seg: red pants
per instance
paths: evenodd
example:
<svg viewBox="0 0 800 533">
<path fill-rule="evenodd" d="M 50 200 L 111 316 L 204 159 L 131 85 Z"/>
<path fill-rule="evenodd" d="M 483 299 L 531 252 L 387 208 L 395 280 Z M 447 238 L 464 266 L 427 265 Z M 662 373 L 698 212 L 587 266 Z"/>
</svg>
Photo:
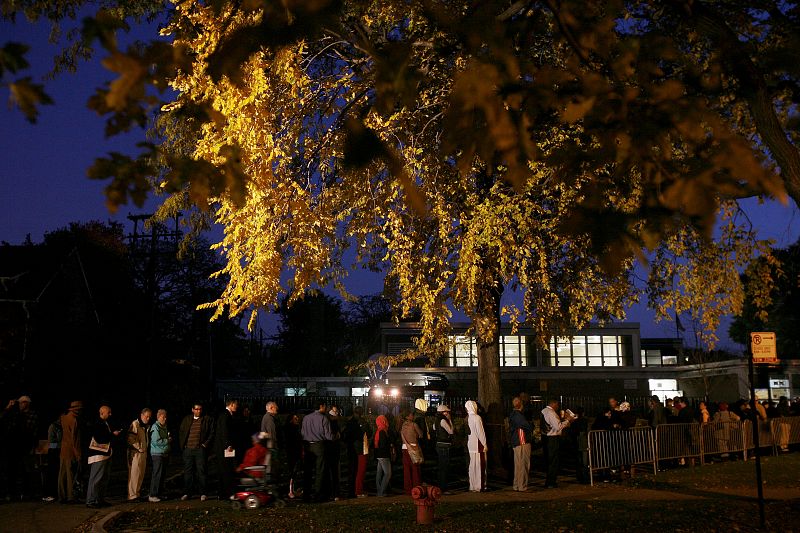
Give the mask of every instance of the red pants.
<svg viewBox="0 0 800 533">
<path fill-rule="evenodd" d="M 421 469 L 419 464 L 414 464 L 411 460 L 407 450 L 403 449 L 402 454 L 403 462 L 404 484 L 404 492 L 406 495 L 410 495 L 413 487 L 421 485 Z"/>
<path fill-rule="evenodd" d="M 366 471 L 367 461 L 367 455 L 357 455 L 357 466 L 355 480 L 355 495 L 357 496 L 365 493 L 364 488 L 364 480 Z"/>
</svg>

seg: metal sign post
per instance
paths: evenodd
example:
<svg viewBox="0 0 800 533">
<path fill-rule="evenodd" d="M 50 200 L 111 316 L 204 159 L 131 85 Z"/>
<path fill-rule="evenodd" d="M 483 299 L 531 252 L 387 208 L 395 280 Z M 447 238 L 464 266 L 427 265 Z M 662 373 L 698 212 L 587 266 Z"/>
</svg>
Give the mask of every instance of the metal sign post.
<svg viewBox="0 0 800 533">
<path fill-rule="evenodd" d="M 752 425 L 753 431 L 753 437 L 756 467 L 757 490 L 759 510 L 760 525 L 763 529 L 765 525 L 765 516 L 763 490 L 759 436 L 759 430 L 758 426 L 759 422 L 758 412 L 756 406 L 756 400 L 754 382 L 754 367 L 752 354 L 748 354 L 749 378 L 750 384 L 751 408 L 754 418 Z"/>
<path fill-rule="evenodd" d="M 751 408 L 754 418 L 752 426 L 753 430 L 753 439 L 756 462 L 756 471 L 760 524 L 763 529 L 765 525 L 765 518 L 762 475 L 759 436 L 759 422 L 754 382 L 754 363 L 778 363 L 775 332 L 752 332 L 750 348 L 748 355 L 748 362 L 751 402 Z"/>
</svg>

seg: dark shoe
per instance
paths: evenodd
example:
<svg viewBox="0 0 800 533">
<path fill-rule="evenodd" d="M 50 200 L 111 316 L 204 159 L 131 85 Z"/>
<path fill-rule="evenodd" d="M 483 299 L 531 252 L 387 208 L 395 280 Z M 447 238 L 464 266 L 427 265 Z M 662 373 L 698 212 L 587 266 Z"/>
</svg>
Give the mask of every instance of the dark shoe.
<svg viewBox="0 0 800 533">
<path fill-rule="evenodd" d="M 558 488 L 558 486 L 557 484 L 554 484 L 550 485 L 545 485 L 545 488 L 548 489 L 553 489 Z"/>
<path fill-rule="evenodd" d="M 99 509 L 100 507 L 100 505 L 96 503 L 87 503 L 86 506 L 88 508 L 95 509 Z"/>
</svg>

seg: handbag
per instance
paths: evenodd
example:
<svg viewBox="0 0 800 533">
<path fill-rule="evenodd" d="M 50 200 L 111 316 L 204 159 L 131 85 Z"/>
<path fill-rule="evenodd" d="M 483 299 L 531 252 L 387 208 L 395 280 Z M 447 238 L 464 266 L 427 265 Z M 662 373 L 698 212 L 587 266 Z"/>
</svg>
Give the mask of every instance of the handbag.
<svg viewBox="0 0 800 533">
<path fill-rule="evenodd" d="M 421 448 L 417 445 L 413 445 L 409 443 L 401 433 L 402 440 L 406 445 L 409 456 L 413 464 L 420 464 L 424 463 L 424 456 Z"/>
<path fill-rule="evenodd" d="M 424 463 L 424 457 L 422 451 L 418 445 L 408 445 L 412 447 L 407 448 L 408 453 L 412 463 L 415 464 L 420 464 Z"/>
</svg>

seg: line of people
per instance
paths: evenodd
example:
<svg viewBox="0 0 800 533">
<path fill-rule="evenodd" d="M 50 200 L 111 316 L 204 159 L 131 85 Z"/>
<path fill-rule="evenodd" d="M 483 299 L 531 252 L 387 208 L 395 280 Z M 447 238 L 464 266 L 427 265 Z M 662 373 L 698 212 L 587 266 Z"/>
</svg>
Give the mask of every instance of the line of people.
<svg viewBox="0 0 800 533">
<path fill-rule="evenodd" d="M 287 479 L 289 499 L 301 495 L 305 501 L 334 501 L 344 497 L 366 497 L 365 481 L 370 455 L 375 458 L 377 496 L 389 495 L 393 464 L 402 465 L 404 494 L 422 482 L 422 465 L 436 466 L 436 473 L 427 480 L 437 483 L 445 494 L 450 494 L 452 446 L 464 440 L 470 491 L 485 491 L 488 444 L 480 407 L 474 400 L 464 403 L 465 416 L 459 430 L 448 405 L 439 405 L 432 414 L 426 401 L 418 398 L 414 406 L 392 415 L 386 408 L 378 417 L 365 416 L 362 407 L 355 407 L 350 417 L 344 418 L 338 407 L 319 401 L 318 408 L 307 415 L 289 414 L 282 425 L 278 419 L 278 404 L 268 401 L 263 417 L 253 416 L 233 398 L 218 415 L 206 416 L 203 403 L 196 403 L 180 423 L 177 438 L 170 433 L 166 410 L 142 409 L 138 417 L 126 426 L 118 426 L 111 417 L 111 406 L 101 405 L 92 424 L 81 423 L 82 401 L 75 401 L 48 427 L 48 469 L 46 499 L 74 503 L 85 490 L 87 506 L 105 506 L 112 456 L 117 449 L 124 449 L 128 471 L 126 498 L 131 501 L 146 499 L 154 503 L 163 500 L 166 465 L 173 450 L 181 450 L 183 482 L 182 500 L 197 496 L 203 501 L 209 496 L 209 461 L 213 459 L 219 481 L 215 488 L 219 498 L 231 498 L 238 484 L 238 477 L 248 466 L 263 465 L 267 473 L 282 472 Z M 609 397 L 608 408 L 596 416 L 592 424 L 579 407 L 562 412 L 557 398 L 550 400 L 541 412 L 532 412 L 532 404 L 522 395 L 513 399 L 506 441 L 514 460 L 513 490 L 528 491 L 536 420 L 541 432 L 546 489 L 556 487 L 564 445 L 574 448 L 577 480 L 588 484 L 588 430 L 611 430 L 631 428 L 638 423 L 630 404 Z M 0 416 L 3 439 L 7 495 L 25 494 L 25 462 L 33 455 L 38 419 L 27 396 L 11 401 Z M 682 397 L 665 406 L 654 396 L 650 402 L 646 420 L 653 428 L 663 423 L 689 421 L 711 423 L 751 417 L 746 402 L 712 404 L 709 410 L 703 402 L 695 409 Z M 790 417 L 794 410 L 783 397 L 771 414 Z M 340 456 L 346 461 L 347 491 L 342 491 Z M 149 458 L 152 465 L 149 488 L 142 490 Z"/>
<path fill-rule="evenodd" d="M 485 491 L 488 444 L 479 405 L 473 401 L 465 402 L 462 434 L 458 434 L 448 405 L 438 405 L 433 423 L 426 400 L 418 399 L 414 406 L 393 416 L 388 412 L 375 418 L 365 417 L 361 407 L 356 407 L 348 419 L 343 418 L 337 407 L 320 402 L 318 409 L 301 418 L 296 414 L 288 415 L 285 425 L 278 422 L 278 405 L 269 401 L 258 425 L 246 407 L 240 413 L 238 400 L 230 399 L 220 413 L 214 417 L 205 415 L 203 403 L 195 403 L 180 424 L 176 439 L 170 434 L 166 410 L 142 409 L 137 418 L 125 426 L 115 423 L 110 405 L 99 406 L 97 418 L 90 424 L 81 422 L 83 403 L 77 400 L 48 428 L 50 468 L 57 467 L 52 490 L 48 489 L 46 499 L 75 503 L 85 491 L 87 506 L 104 507 L 111 468 L 111 458 L 118 449 L 124 450 L 128 472 L 126 496 L 128 501 L 147 500 L 158 503 L 164 496 L 164 479 L 169 457 L 174 448 L 180 450 L 183 464 L 183 501 L 197 495 L 202 501 L 209 497 L 209 461 L 213 459 L 219 481 L 216 487 L 218 498 L 231 498 L 238 484 L 237 475 L 249 466 L 264 464 L 268 473 L 278 464 L 288 479 L 288 497 L 301 494 L 306 501 L 336 500 L 342 497 L 366 497 L 365 478 L 370 455 L 375 457 L 377 496 L 388 496 L 393 464 L 402 464 L 403 492 L 407 494 L 422 481 L 422 466 L 428 454 L 427 465 L 436 465 L 435 481 L 447 495 L 451 484 L 451 450 L 457 441 L 465 441 L 469 491 Z M 547 456 L 550 465 L 547 486 L 555 486 L 558 450 L 558 436 L 565 425 L 560 421 L 546 432 Z M 515 455 L 528 457 L 528 463 L 524 466 L 526 487 L 533 436 L 531 422 L 527 420 L 522 432 L 516 431 L 508 438 L 513 447 L 526 447 L 528 452 L 514 451 Z M 348 479 L 346 493 L 342 492 L 340 454 L 346 458 Z M 149 489 L 142 490 L 149 457 L 152 464 Z M 31 415 L 29 398 L 22 398 L 18 411 Z M 511 421 L 524 401 L 517 397 Z M 301 491 L 299 475 L 301 468 L 303 472 Z M 515 480 L 515 489 L 523 483 Z"/>
</svg>

